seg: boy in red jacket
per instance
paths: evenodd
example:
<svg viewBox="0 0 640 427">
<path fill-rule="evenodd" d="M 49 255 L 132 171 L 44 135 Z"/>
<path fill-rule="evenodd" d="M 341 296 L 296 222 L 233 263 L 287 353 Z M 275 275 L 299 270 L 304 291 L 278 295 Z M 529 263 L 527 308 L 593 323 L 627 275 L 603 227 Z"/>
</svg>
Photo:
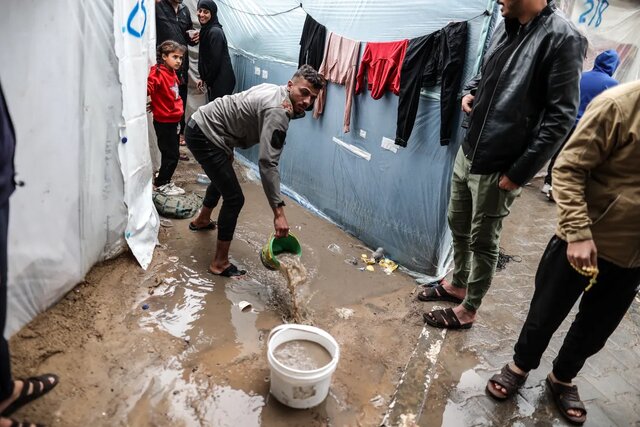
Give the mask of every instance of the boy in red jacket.
<svg viewBox="0 0 640 427">
<path fill-rule="evenodd" d="M 154 181 L 154 186 L 158 192 L 167 195 L 176 195 L 185 194 L 184 190 L 172 183 L 171 179 L 179 160 L 179 123 L 184 110 L 183 104 L 179 92 L 179 83 L 176 71 L 180 69 L 186 48 L 175 41 L 167 40 L 159 45 L 157 49 L 157 64 L 151 68 L 147 83 L 147 92 L 150 99 L 149 108 L 153 115 L 153 123 L 157 138 L 158 147 L 161 153 L 161 166 L 157 176 Z"/>
</svg>

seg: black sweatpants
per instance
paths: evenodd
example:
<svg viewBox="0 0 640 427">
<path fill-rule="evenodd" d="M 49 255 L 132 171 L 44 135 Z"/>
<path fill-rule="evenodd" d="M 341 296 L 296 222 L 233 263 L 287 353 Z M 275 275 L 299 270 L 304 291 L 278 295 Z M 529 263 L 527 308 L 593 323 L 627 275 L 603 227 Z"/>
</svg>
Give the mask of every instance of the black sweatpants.
<svg viewBox="0 0 640 427">
<path fill-rule="evenodd" d="M 557 150 L 551 159 L 548 166 L 547 173 L 544 179 L 544 183 L 547 184 L 552 185 L 552 171 L 556 160 L 559 154 L 562 150 L 565 145 L 572 135 L 575 130 L 575 125 L 571 130 L 566 138 L 561 145 Z"/>
<path fill-rule="evenodd" d="M 154 120 L 153 123 L 157 138 L 158 147 L 161 153 L 161 165 L 157 177 L 154 182 L 154 186 L 161 186 L 169 183 L 178 164 L 180 154 L 179 151 L 179 146 L 178 123 L 161 123 Z"/>
<path fill-rule="evenodd" d="M 535 279 L 535 290 L 527 318 L 522 328 L 515 350 L 514 361 L 518 367 L 526 371 L 537 368 L 553 334 L 567 316 L 577 300 L 582 295 L 578 312 L 553 363 L 553 372 L 557 379 L 564 382 L 571 382 L 582 368 L 586 360 L 603 348 L 608 338 L 616 329 L 636 296 L 640 283 L 640 268 L 623 268 L 598 257 L 599 274 L 596 283 L 589 291 L 583 292 L 589 280 L 575 271 L 568 261 L 566 255 L 567 243 L 554 235 L 549 243 L 540 262 Z"/>
<path fill-rule="evenodd" d="M 7 256 L 9 205 L 8 200 L 0 208 L 0 336 L 0 401 L 7 399 L 13 392 L 14 385 L 11 374 L 10 359 L 8 343 L 4 336 L 4 331 L 6 323 L 7 307 Z"/>
<path fill-rule="evenodd" d="M 232 165 L 232 158 L 223 150 L 207 139 L 194 120 L 190 118 L 185 131 L 185 139 L 188 147 L 194 157 L 201 165 L 204 171 L 211 181 L 207 189 L 203 205 L 209 208 L 214 208 L 222 196 L 223 202 L 218 217 L 217 227 L 218 231 L 218 241 L 231 241 L 237 224 L 238 217 L 244 203 L 244 196 L 238 180 Z"/>
</svg>

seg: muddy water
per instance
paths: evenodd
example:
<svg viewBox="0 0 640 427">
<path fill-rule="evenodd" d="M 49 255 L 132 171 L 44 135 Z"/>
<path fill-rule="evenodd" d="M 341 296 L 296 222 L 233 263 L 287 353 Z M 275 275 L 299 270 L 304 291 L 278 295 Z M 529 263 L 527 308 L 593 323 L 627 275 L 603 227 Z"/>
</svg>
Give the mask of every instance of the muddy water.
<svg viewBox="0 0 640 427">
<path fill-rule="evenodd" d="M 294 322 L 301 322 L 302 320 L 300 305 L 299 305 L 296 292 L 297 288 L 306 282 L 307 278 L 307 271 L 299 256 L 291 254 L 282 254 L 277 257 L 280 264 L 280 270 L 287 282 L 287 287 L 291 297 L 291 317 Z"/>
<path fill-rule="evenodd" d="M 307 340 L 294 340 L 280 344 L 273 353 L 275 358 L 281 363 L 289 368 L 307 371 L 319 369 L 331 362 L 332 358 L 330 353 L 322 346 L 315 342 Z"/>
</svg>

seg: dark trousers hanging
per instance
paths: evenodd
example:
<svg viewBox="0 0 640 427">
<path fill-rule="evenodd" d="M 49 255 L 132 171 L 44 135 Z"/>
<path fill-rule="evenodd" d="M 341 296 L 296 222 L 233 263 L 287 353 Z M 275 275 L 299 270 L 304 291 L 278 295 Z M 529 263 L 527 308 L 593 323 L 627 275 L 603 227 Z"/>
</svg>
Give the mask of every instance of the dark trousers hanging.
<svg viewBox="0 0 640 427">
<path fill-rule="evenodd" d="M 439 80 L 441 88 L 441 110 L 440 145 L 448 145 L 452 135 L 457 113 L 460 109 L 458 97 L 463 75 L 467 43 L 467 22 L 458 22 L 449 24 L 445 28 L 429 35 L 410 40 L 402 67 L 401 75 L 396 138 L 396 145 L 406 147 L 414 125 L 420 99 L 420 88 L 436 86 Z"/>
<path fill-rule="evenodd" d="M 571 382 L 582 368 L 587 358 L 597 353 L 605 344 L 610 335 L 614 332 L 636 296 L 640 282 L 640 268 L 622 268 L 601 258 L 597 259 L 599 271 L 596 284 L 588 291 L 584 292 L 589 280 L 576 272 L 566 259 L 567 243 L 558 237 L 553 237 L 549 243 L 540 262 L 535 279 L 535 290 L 527 318 L 522 328 L 515 350 L 514 361 L 518 367 L 526 371 L 537 368 L 553 334 L 567 316 L 578 299 L 582 296 L 577 314 L 553 363 L 553 372 L 557 379 L 564 382 Z"/>
</svg>

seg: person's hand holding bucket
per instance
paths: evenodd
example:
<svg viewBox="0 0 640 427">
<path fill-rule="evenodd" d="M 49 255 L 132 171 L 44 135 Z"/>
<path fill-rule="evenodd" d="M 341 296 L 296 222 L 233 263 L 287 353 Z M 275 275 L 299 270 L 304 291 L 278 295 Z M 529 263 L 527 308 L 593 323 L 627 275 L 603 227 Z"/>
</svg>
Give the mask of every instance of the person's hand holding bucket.
<svg viewBox="0 0 640 427">
<path fill-rule="evenodd" d="M 289 231 L 289 227 L 288 222 L 284 213 L 284 208 L 281 206 L 274 208 L 274 220 L 275 238 L 283 238 L 288 236 Z"/>
</svg>

